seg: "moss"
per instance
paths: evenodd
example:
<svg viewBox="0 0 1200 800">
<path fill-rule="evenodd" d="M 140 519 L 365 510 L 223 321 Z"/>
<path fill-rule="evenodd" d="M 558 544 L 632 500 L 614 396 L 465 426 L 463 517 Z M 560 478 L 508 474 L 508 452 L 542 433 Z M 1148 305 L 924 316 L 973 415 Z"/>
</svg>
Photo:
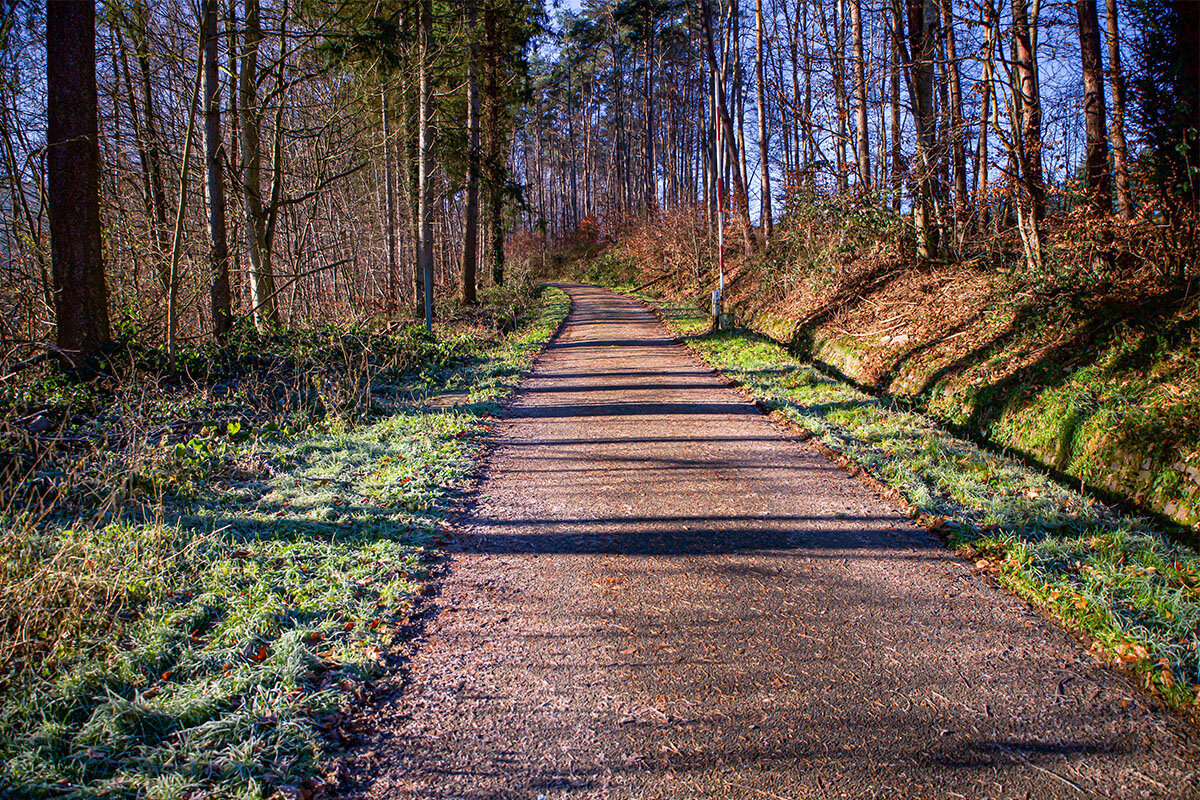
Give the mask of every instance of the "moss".
<svg viewBox="0 0 1200 800">
<path fill-rule="evenodd" d="M 1200 621 L 1200 555 L 1166 539 L 1138 520 L 1117 516 L 1088 497 L 1038 471 L 956 437 L 917 414 L 899 409 L 819 372 L 775 344 L 748 333 L 734 332 L 690 337 L 687 344 L 759 398 L 903 494 L 906 501 L 948 531 L 953 546 L 1013 592 L 1046 609 L 1071 629 L 1095 638 L 1095 651 L 1136 674 L 1142 683 L 1178 710 L 1193 713 L 1200 690 L 1200 655 L 1197 650 Z M 1094 411 L 1083 391 L 1038 392 L 1024 386 L 1021 405 L 1006 420 L 1023 410 L 1038 427 L 1039 441 L 1056 451 L 1080 452 L 1090 441 L 1082 415 Z M 667 319 L 687 319 L 687 313 L 666 307 Z M 1072 428 L 1070 444 L 1063 443 L 1065 429 Z"/>
</svg>

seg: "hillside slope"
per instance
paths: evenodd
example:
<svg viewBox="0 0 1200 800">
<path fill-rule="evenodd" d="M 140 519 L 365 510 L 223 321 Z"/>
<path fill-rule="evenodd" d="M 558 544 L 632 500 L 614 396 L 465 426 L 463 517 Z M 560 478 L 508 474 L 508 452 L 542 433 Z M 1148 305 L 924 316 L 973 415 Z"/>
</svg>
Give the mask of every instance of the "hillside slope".
<svg viewBox="0 0 1200 800">
<path fill-rule="evenodd" d="M 814 234 L 811 224 L 763 256 L 727 262 L 727 306 L 738 323 L 779 342 L 870 390 L 886 394 L 979 441 L 1012 451 L 1094 491 L 1200 531 L 1200 300 L 1190 287 L 1169 287 L 1135 277 L 1115 281 L 1088 275 L 1027 276 L 1001 258 L 911 266 L 899 259 L 893 239 L 843 225 Z M 653 282 L 646 292 L 706 304 L 716 276 L 696 264 L 711 263 L 711 254 L 685 252 L 676 230 L 660 225 L 635 230 L 598 260 L 579 261 L 571 271 L 576 277 L 632 286 Z"/>
</svg>

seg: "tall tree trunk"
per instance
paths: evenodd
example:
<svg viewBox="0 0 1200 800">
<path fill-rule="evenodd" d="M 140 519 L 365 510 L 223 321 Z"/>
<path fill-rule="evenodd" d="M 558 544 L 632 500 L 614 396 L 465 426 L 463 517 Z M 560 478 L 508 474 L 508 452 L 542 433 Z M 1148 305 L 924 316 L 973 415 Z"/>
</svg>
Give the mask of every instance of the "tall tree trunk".
<svg viewBox="0 0 1200 800">
<path fill-rule="evenodd" d="M 197 106 L 200 99 L 201 87 L 204 81 L 204 44 L 201 40 L 192 88 L 187 106 L 188 122 L 185 131 L 175 214 L 168 269 L 167 341 L 170 369 L 175 370 L 178 318 L 179 264 L 181 253 L 184 216 L 187 205 L 187 191 Z"/>
<path fill-rule="evenodd" d="M 1121 60 L 1117 0 L 1106 0 L 1106 36 L 1109 55 L 1109 71 L 1112 94 L 1112 113 L 1109 122 L 1109 134 L 1112 145 L 1113 168 L 1117 201 L 1119 212 L 1124 219 L 1132 219 L 1134 215 L 1129 178 L 1124 124 L 1126 109 L 1125 81 Z"/>
<path fill-rule="evenodd" d="M 232 325 L 232 313 L 223 175 L 223 148 L 220 104 L 221 88 L 218 58 L 217 0 L 204 0 L 204 91 L 205 125 L 206 187 L 208 213 L 210 284 L 210 303 L 214 339 L 222 342 Z"/>
<path fill-rule="evenodd" d="M 749 177 L 747 158 L 747 149 L 745 143 L 745 97 L 740 28 L 741 21 L 740 8 L 737 0 L 731 0 L 731 7 L 733 22 L 733 52 L 734 60 L 733 83 L 733 94 L 735 102 L 737 125 L 737 145 L 740 158 L 737 165 L 741 172 L 742 184 L 747 187 L 748 193 Z"/>
<path fill-rule="evenodd" d="M 399 299 L 399 290 L 397 225 L 397 207 L 394 170 L 390 105 L 391 105 L 387 83 L 385 80 L 380 86 L 380 102 L 383 144 L 383 166 L 386 220 L 385 237 L 387 271 L 388 311 L 391 315 L 398 309 Z"/>
<path fill-rule="evenodd" d="M 900 83 L 901 53 L 904 34 L 901 0 L 891 0 L 891 61 L 889 95 L 891 132 L 891 183 L 893 212 L 898 214 L 901 210 L 903 190 L 903 165 L 901 137 Z"/>
<path fill-rule="evenodd" d="M 433 306 L 433 281 L 434 255 L 433 251 L 431 158 L 432 142 L 432 131 L 430 123 L 432 99 L 431 67 L 433 26 L 432 21 L 432 0 L 420 0 L 418 128 L 418 213 L 419 221 L 418 244 L 418 267 L 421 272 L 424 292 L 424 311 L 427 330 L 432 330 Z"/>
<path fill-rule="evenodd" d="M 148 141 L 141 118 L 128 62 L 128 55 L 124 36 L 118 27 L 116 34 L 116 44 L 119 51 L 120 73 L 126 88 L 126 101 L 135 135 L 135 146 L 138 156 L 141 180 L 140 187 L 146 213 L 152 227 L 157 224 L 155 201 L 151 180 L 149 155 L 147 151 Z M 151 234 L 157 236 L 156 231 Z"/>
<path fill-rule="evenodd" d="M 485 70 L 485 110 L 487 198 L 488 211 L 487 226 L 488 257 L 491 265 L 492 281 L 495 286 L 503 286 L 505 274 L 505 256 L 504 247 L 505 233 L 503 217 L 507 176 L 504 160 L 504 132 L 501 128 L 500 65 L 499 52 L 500 47 L 496 8 L 491 3 L 484 5 L 484 32 L 486 47 Z"/>
<path fill-rule="evenodd" d="M 937 126 L 934 105 L 933 84 L 936 43 L 934 33 L 937 23 L 936 0 L 907 0 L 908 20 L 909 62 L 917 131 L 917 150 L 914 178 L 917 193 L 914 202 L 914 220 L 918 233 L 917 254 L 920 259 L 931 259 L 936 255 L 938 247 L 938 229 L 935 214 L 935 200 L 938 194 L 935 158 Z"/>
<path fill-rule="evenodd" d="M 848 180 L 846 158 L 846 144 L 848 137 L 849 120 L 845 73 L 845 4 L 848 0 L 836 0 L 832 5 L 834 20 L 834 30 L 832 40 L 826 35 L 826 40 L 832 50 L 831 57 L 837 126 L 834 143 L 835 149 L 836 178 L 838 193 L 845 195 L 848 191 Z"/>
<path fill-rule="evenodd" d="M 156 273 L 164 290 L 169 290 L 169 267 L 167 262 L 169 246 L 167 204 L 161 159 L 160 143 L 151 77 L 151 69 L 148 36 L 150 11 L 143 0 L 135 0 L 132 9 L 134 20 L 133 36 L 136 56 L 141 77 L 140 85 L 145 119 L 145 152 L 154 212 L 153 229 L 158 252 L 156 260 Z"/>
<path fill-rule="evenodd" d="M 110 331 L 102 253 L 99 205 L 99 165 L 95 43 L 95 4 L 90 0 L 59 0 L 47 3 L 46 18 L 48 117 L 47 157 L 50 234 L 57 344 L 62 350 L 94 353 L 110 340 Z"/>
<path fill-rule="evenodd" d="M 1037 69 L 1035 39 L 1036 27 L 1031 24 L 1028 11 L 1028 0 L 1012 0 L 1012 18 L 1013 22 L 1015 90 L 1020 96 L 1020 143 L 1019 152 L 1022 181 L 1032 219 L 1035 226 L 1043 219 L 1045 211 L 1045 192 L 1041 158 L 1041 108 Z"/>
<path fill-rule="evenodd" d="M 764 57 L 764 24 L 762 0 L 756 0 L 756 44 L 755 61 L 756 73 L 755 77 L 758 121 L 758 135 L 761 181 L 760 222 L 764 246 L 769 245 L 772 234 L 771 190 L 768 145 L 768 120 L 765 96 Z"/>
<path fill-rule="evenodd" d="M 749 217 L 746 187 L 742 179 L 734 131 L 725 100 L 724 89 L 721 80 L 716 80 L 714 96 L 715 121 L 720 127 L 730 169 L 734 180 L 734 201 L 743 235 L 744 250 L 748 255 L 754 252 L 754 242 Z M 713 73 L 719 72 L 715 56 L 714 39 L 712 33 L 711 7 L 708 0 L 702 0 L 701 18 L 704 29 L 706 55 Z"/>
<path fill-rule="evenodd" d="M 1089 197 L 1089 203 L 1094 210 L 1102 212 L 1111 211 L 1111 207 L 1104 87 L 1099 24 L 1096 0 L 1076 0 L 1081 52 L 1081 62 L 1084 90 L 1084 112 L 1086 147 L 1086 181 Z"/>
<path fill-rule="evenodd" d="M 475 0 L 467 0 L 468 35 L 470 39 L 468 61 L 467 102 L 468 159 L 466 197 L 464 216 L 464 233 L 461 272 L 461 297 L 463 305 L 474 305 L 476 301 L 476 279 L 478 232 L 480 154 L 479 149 L 479 89 L 477 77 L 476 12 Z"/>
<path fill-rule="evenodd" d="M 946 70 L 949 77 L 949 93 L 950 137 L 954 187 L 954 199 L 953 206 L 955 231 L 961 242 L 967 217 L 968 189 L 966 155 L 966 127 L 963 115 L 962 83 L 956 43 L 953 0 L 942 0 L 943 22 L 947 52 Z"/>
<path fill-rule="evenodd" d="M 857 165 L 860 191 L 865 194 L 870 191 L 871 176 L 868 133 L 867 106 L 867 92 L 861 7 L 861 0 L 849 0 L 852 20 L 852 53 L 854 76 L 854 86 L 856 102 L 856 143 Z"/>
<path fill-rule="evenodd" d="M 656 33 L 656 24 L 651 10 L 648 20 L 644 46 L 646 63 L 645 94 L 645 199 L 648 210 L 654 210 L 657 206 L 657 188 L 655 151 L 653 61 L 654 61 L 654 40 Z"/>
<path fill-rule="evenodd" d="M 261 194 L 261 111 L 257 101 L 258 67 L 258 51 L 263 39 L 260 17 L 259 0 L 245 0 L 244 48 L 240 66 L 241 134 L 243 157 L 243 191 L 246 214 L 246 230 L 250 267 L 250 282 L 252 311 L 255 324 L 261 331 L 278 325 L 280 321 L 271 263 L 271 253 L 266 236 L 265 214 Z"/>
<path fill-rule="evenodd" d="M 239 83 L 238 56 L 240 52 L 236 11 L 236 0 L 228 0 L 224 17 L 227 41 L 226 60 L 228 117 L 230 134 L 227 163 L 232 171 L 229 178 L 231 187 L 242 187 L 240 142 Z M 231 292 L 234 306 L 240 306 L 245 292 L 245 281 L 241 280 L 239 249 L 235 247 L 230 254 Z"/>
<path fill-rule="evenodd" d="M 980 83 L 981 104 L 980 113 L 979 136 L 976 153 L 975 194 L 980 229 L 985 228 L 989 222 L 990 212 L 990 201 L 988 188 L 989 172 L 989 158 L 988 145 L 993 94 L 996 37 L 995 33 L 996 13 L 993 0 L 984 0 L 984 21 L 986 28 L 984 39 L 984 53 Z"/>
</svg>

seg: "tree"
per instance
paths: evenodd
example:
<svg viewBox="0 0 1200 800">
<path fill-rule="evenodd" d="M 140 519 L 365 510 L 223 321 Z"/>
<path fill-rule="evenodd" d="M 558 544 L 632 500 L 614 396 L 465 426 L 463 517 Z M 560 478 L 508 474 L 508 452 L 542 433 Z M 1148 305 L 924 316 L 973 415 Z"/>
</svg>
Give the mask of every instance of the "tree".
<svg viewBox="0 0 1200 800">
<path fill-rule="evenodd" d="M 1041 156 L 1041 124 L 1042 114 L 1035 45 L 1036 17 L 1031 23 L 1027 0 L 1012 0 L 1013 74 L 1013 91 L 1019 117 L 1017 153 L 1021 178 L 1034 228 L 1043 219 L 1045 211 L 1045 192 Z"/>
<path fill-rule="evenodd" d="M 420 0 L 419 15 L 419 39 L 418 56 L 419 60 L 418 119 L 418 269 L 422 277 L 424 311 L 426 328 L 432 331 L 433 307 L 433 270 L 434 264 L 433 243 L 431 163 L 432 134 L 431 117 L 433 100 L 432 95 L 431 69 L 433 25 L 431 0 Z"/>
<path fill-rule="evenodd" d="M 1096 0 L 1076 0 L 1075 4 L 1078 18 L 1082 74 L 1084 90 L 1084 111 L 1086 146 L 1086 181 L 1089 203 L 1094 210 L 1103 212 L 1111 209 L 1104 88 L 1099 26 Z"/>
<path fill-rule="evenodd" d="M 398 307 L 397 220 L 397 210 L 393 156 L 393 151 L 389 89 L 386 79 L 380 85 L 380 109 L 383 144 L 383 177 L 386 212 L 385 223 L 387 270 L 387 286 L 389 310 L 393 314 Z"/>
<path fill-rule="evenodd" d="M 142 94 L 142 110 L 144 114 L 144 138 L 143 151 L 154 215 L 153 229 L 157 248 L 156 270 L 163 289 L 169 292 L 171 287 L 168 262 L 170 245 L 168 236 L 167 199 L 164 184 L 160 136 L 151 77 L 152 73 L 149 39 L 150 19 L 150 10 L 144 0 L 134 0 L 132 8 L 132 34 L 139 71 Z"/>
<path fill-rule="evenodd" d="M 1137 79 L 1137 116 L 1148 144 L 1147 165 L 1151 168 L 1153 182 L 1167 197 L 1194 205 L 1200 197 L 1200 114 L 1200 9 L 1200 3 L 1183 0 L 1140 0 L 1132 6 L 1142 35 L 1138 43 L 1139 67 Z"/>
<path fill-rule="evenodd" d="M 861 5 L 861 0 L 850 0 L 850 6 L 852 25 L 852 53 L 854 86 L 856 107 L 856 132 L 855 145 L 859 190 L 864 193 L 869 193 L 871 180 L 867 112 L 867 93 Z"/>
<path fill-rule="evenodd" d="M 245 30 L 240 70 L 241 135 L 243 156 L 242 185 L 246 215 L 246 232 L 250 265 L 250 292 L 254 322 L 260 330 L 278 326 L 280 322 L 272 265 L 272 240 L 274 215 L 277 205 L 281 177 L 282 133 L 280 126 L 276 125 L 272 164 L 274 177 L 267 207 L 263 205 L 261 179 L 261 132 L 262 110 L 257 99 L 257 90 L 261 77 L 258 65 L 259 51 L 264 38 L 261 25 L 259 0 L 245 0 Z"/>
<path fill-rule="evenodd" d="M 939 194 L 935 161 L 935 150 L 937 146 L 933 88 L 934 66 L 936 49 L 935 34 L 937 22 L 936 0 L 907 0 L 909 53 L 904 59 L 910 66 L 910 81 L 915 116 L 917 124 L 915 181 L 916 185 L 913 213 L 918 236 L 917 254 L 920 259 L 931 259 L 937 254 L 939 235 L 935 210 L 935 200 Z"/>
<path fill-rule="evenodd" d="M 475 0 L 466 0 L 467 34 L 469 38 L 467 95 L 467 181 L 464 217 L 464 233 L 461 275 L 461 296 L 463 305 L 474 305 L 476 301 L 476 270 L 478 258 L 479 179 L 480 175 L 479 86 L 477 75 L 478 48 L 476 40 L 477 17 Z"/>
<path fill-rule="evenodd" d="M 1112 113 L 1110 117 L 1109 134 L 1112 146 L 1114 179 L 1119 212 L 1125 219 L 1132 219 L 1133 213 L 1129 177 L 1127 148 L 1125 136 L 1126 98 L 1125 80 L 1122 65 L 1117 8 L 1117 0 L 1106 0 L 1106 37 L 1109 56 L 1109 71 L 1112 96 Z"/>
<path fill-rule="evenodd" d="M 223 175 L 223 149 L 220 105 L 221 91 L 218 57 L 217 0 L 204 0 L 203 11 L 204 43 L 204 99 L 205 123 L 206 189 L 208 211 L 210 286 L 210 303 L 214 338 L 219 341 L 224 339 L 232 326 L 232 313 Z"/>
<path fill-rule="evenodd" d="M 768 121 L 765 97 L 764 54 L 764 28 L 762 0 L 756 0 L 756 49 L 755 60 L 756 72 L 755 76 L 758 122 L 758 135 L 761 181 L 761 207 L 760 216 L 764 247 L 769 244 L 772 234 L 771 187 L 768 148 Z"/>
<path fill-rule="evenodd" d="M 704 31 L 704 46 L 710 69 L 716 77 L 713 82 L 714 126 L 719 129 L 719 137 L 726 153 L 727 163 L 734 181 L 734 204 L 743 234 L 744 249 L 747 254 L 752 254 L 754 247 L 750 227 L 746 187 L 742 179 L 738 149 L 726 101 L 723 83 L 720 77 L 724 72 L 718 68 L 715 54 L 711 8 L 708 0 L 702 0 L 701 18 Z"/>
<path fill-rule="evenodd" d="M 99 196 L 98 110 L 95 49 L 95 6 L 91 0 L 58 0 L 47 3 L 46 17 L 48 125 L 47 134 L 47 157 L 52 269 L 58 345 L 62 350 L 93 354 L 111 339 L 102 253 Z"/>
<path fill-rule="evenodd" d="M 961 241 L 967 205 L 966 128 L 963 111 L 962 85 L 955 31 L 953 0 L 942 0 L 943 29 L 946 47 L 946 71 L 949 77 L 949 114 L 951 155 L 953 167 L 954 192 L 953 215 L 955 234 Z"/>
</svg>

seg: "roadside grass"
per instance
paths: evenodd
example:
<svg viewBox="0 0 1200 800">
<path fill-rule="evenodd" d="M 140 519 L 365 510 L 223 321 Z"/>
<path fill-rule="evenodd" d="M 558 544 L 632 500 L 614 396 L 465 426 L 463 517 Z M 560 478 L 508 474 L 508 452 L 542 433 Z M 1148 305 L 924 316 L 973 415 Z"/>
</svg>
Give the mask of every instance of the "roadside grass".
<svg viewBox="0 0 1200 800">
<path fill-rule="evenodd" d="M 272 424 L 247 433 L 236 423 L 205 426 L 185 442 L 164 444 L 152 466 L 159 492 L 115 502 L 95 520 L 8 505 L 0 551 L 0 604 L 9 609 L 28 606 L 30 615 L 5 614 L 5 635 L 41 641 L 33 656 L 10 662 L 0 701 L 0 798 L 137 797 L 171 798 L 297 796 L 320 784 L 330 718 L 385 668 L 388 651 L 402 638 L 439 557 L 436 523 L 448 513 L 472 471 L 495 412 L 567 313 L 569 299 L 549 288 L 518 329 L 501 339 L 470 330 L 440 339 L 436 356 L 416 359 L 372 391 L 361 416 L 327 416 L 321 424 L 292 435 Z M 455 405 L 433 401 L 448 391 L 456 394 Z"/>
<path fill-rule="evenodd" d="M 1069 629 L 1087 636 L 1096 655 L 1126 669 L 1169 706 L 1195 719 L 1200 715 L 1200 558 L 1194 550 L 1170 541 L 1142 520 L 1120 516 L 1088 497 L 1015 460 L 988 451 L 943 430 L 924 417 L 863 393 L 794 358 L 780 345 L 746 331 L 710 333 L 708 316 L 688 305 L 642 297 L 657 307 L 665 321 L 702 357 L 785 418 L 802 427 L 904 496 L 910 511 L 946 537 L 953 548 L 1014 593 L 1049 612 Z"/>
</svg>

